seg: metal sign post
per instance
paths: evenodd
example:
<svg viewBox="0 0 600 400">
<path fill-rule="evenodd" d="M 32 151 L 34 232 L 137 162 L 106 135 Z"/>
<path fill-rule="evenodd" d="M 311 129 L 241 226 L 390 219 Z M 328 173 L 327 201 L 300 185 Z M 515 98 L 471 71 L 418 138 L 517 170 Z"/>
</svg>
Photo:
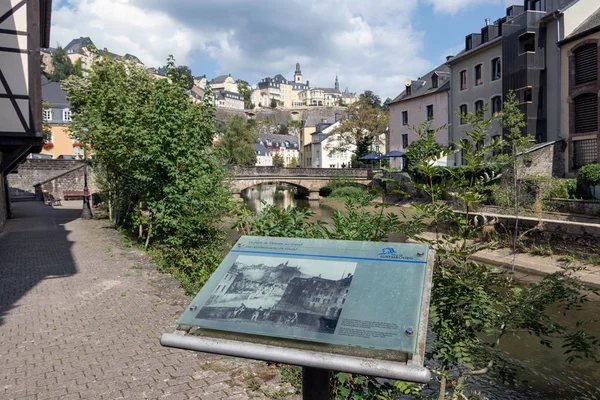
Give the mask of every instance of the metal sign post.
<svg viewBox="0 0 600 400">
<path fill-rule="evenodd" d="M 161 336 L 161 345 L 169 347 L 303 366 L 303 399 L 324 400 L 330 398 L 330 375 L 335 371 L 421 383 L 429 382 L 431 373 L 423 366 L 434 255 L 426 245 L 418 244 L 362 242 L 285 238 L 242 237 L 179 319 L 177 332 Z"/>
</svg>

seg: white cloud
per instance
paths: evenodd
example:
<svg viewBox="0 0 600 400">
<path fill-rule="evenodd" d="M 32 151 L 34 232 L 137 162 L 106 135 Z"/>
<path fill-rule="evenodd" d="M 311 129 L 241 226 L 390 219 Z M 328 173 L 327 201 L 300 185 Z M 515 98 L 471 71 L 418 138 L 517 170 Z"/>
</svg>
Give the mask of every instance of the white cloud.
<svg viewBox="0 0 600 400">
<path fill-rule="evenodd" d="M 249 79 L 253 84 L 255 79 L 280 73 L 291 80 L 296 61 L 300 61 L 305 79 L 309 79 L 312 86 L 332 87 L 337 73 L 342 90 L 347 86 L 353 91 L 372 90 L 383 98 L 396 96 L 402 89 L 404 78 L 420 76 L 434 66 L 421 56 L 424 35 L 413 28 L 411 19 L 416 11 L 417 0 L 380 0 L 375 7 L 370 1 L 356 0 L 263 0 L 252 3 L 240 0 L 198 1 L 128 0 L 67 0 L 66 4 L 57 5 L 53 13 L 52 43 L 65 45 L 74 37 L 89 36 L 98 47 L 105 47 L 118 54 L 130 53 L 136 55 L 148 66 L 161 66 L 169 54 L 173 54 L 179 64 L 193 64 L 195 60 L 210 58 L 217 66 L 217 73 L 231 73 L 235 78 Z M 201 71 L 193 70 L 194 74 L 212 75 L 213 71 Z M 428 0 L 434 4 L 443 0 Z"/>
<path fill-rule="evenodd" d="M 507 5 L 514 3 L 519 3 L 515 0 L 486 0 L 484 5 L 480 0 L 426 0 L 426 3 L 433 5 L 435 13 L 446 13 L 452 15 L 456 13 L 461 10 L 473 5 L 480 7 L 484 7 L 496 4 L 501 4 L 503 3 Z"/>
</svg>

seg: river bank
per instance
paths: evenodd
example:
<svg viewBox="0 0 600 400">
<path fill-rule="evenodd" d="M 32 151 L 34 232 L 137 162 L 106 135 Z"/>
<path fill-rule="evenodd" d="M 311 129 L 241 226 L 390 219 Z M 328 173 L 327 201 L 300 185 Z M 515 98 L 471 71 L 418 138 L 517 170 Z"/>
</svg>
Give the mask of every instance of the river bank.
<svg viewBox="0 0 600 400">
<path fill-rule="evenodd" d="M 530 280 L 529 276 L 540 277 L 560 271 L 565 262 L 564 257 L 556 256 L 538 256 L 527 253 L 516 252 L 516 254 L 509 248 L 499 248 L 497 249 L 484 250 L 474 254 L 472 259 L 489 265 L 500 266 L 509 269 L 513 269 L 513 264 L 519 280 Z M 574 273 L 586 286 L 592 289 L 600 289 L 600 266 L 592 265 L 579 261 L 574 264 L 585 267 L 585 270 Z M 321 201 L 320 206 L 328 208 L 332 210 L 345 210 L 344 201 L 338 199 L 326 198 Z M 413 212 L 408 205 L 402 206 L 390 205 L 383 210 L 385 214 L 393 213 L 400 216 L 402 211 L 409 217 Z M 434 238 L 434 233 L 426 233 L 422 235 L 430 240 Z M 380 210 L 373 204 L 366 207 L 369 211 Z M 401 235 L 392 235 L 388 239 L 392 241 L 401 238 Z"/>
</svg>

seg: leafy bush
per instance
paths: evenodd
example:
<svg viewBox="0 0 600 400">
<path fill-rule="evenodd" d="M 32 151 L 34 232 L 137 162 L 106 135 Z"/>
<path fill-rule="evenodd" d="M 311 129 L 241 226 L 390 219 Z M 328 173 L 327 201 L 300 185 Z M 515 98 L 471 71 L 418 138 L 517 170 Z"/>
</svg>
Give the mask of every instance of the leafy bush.
<svg viewBox="0 0 600 400">
<path fill-rule="evenodd" d="M 589 164 L 591 165 L 586 165 L 580 168 L 577 175 L 577 183 L 581 185 L 589 185 L 591 186 L 600 185 L 600 164 Z"/>
<path fill-rule="evenodd" d="M 574 199 L 578 198 L 577 193 L 577 180 L 575 179 L 567 179 L 563 181 L 566 188 L 568 194 L 568 198 L 570 199 Z"/>
<path fill-rule="evenodd" d="M 368 202 L 372 200 L 374 196 L 365 190 L 361 188 L 353 186 L 345 186 L 343 187 L 336 188 L 331 192 L 330 197 L 334 198 L 355 200 L 362 203 Z"/>
<path fill-rule="evenodd" d="M 551 179 L 546 181 L 544 185 L 541 185 L 541 194 L 543 199 L 569 199 L 569 192 L 566 180 L 562 179 Z"/>
<path fill-rule="evenodd" d="M 333 190 L 331 186 L 327 185 L 329 186 L 325 186 L 319 189 L 319 195 L 322 197 L 327 197 L 331 194 Z"/>
</svg>

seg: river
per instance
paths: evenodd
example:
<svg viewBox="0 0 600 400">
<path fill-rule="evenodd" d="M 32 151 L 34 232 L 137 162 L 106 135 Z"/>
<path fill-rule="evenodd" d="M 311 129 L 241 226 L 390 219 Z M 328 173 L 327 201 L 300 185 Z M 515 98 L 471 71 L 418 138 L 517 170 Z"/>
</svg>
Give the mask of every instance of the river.
<svg viewBox="0 0 600 400">
<path fill-rule="evenodd" d="M 476 378 L 470 386 L 490 399 L 499 400 L 570 400 L 578 399 L 585 400 L 600 399 L 600 366 L 591 361 L 577 360 L 570 364 L 565 362 L 560 343 L 556 342 L 552 349 L 540 344 L 538 339 L 526 334 L 518 338 L 504 338 L 501 347 L 521 369 L 517 374 L 520 383 L 512 386 L 505 386 L 495 381 L 489 376 Z M 281 208 L 292 206 L 308 208 L 314 212 L 313 220 L 331 221 L 332 209 L 322 205 L 318 202 L 295 198 L 295 191 L 292 186 L 267 184 L 248 188 L 241 196 L 252 211 L 260 213 L 267 204 Z M 590 335 L 600 338 L 600 301 L 596 298 L 583 306 L 583 310 L 570 312 L 565 318 L 558 310 L 555 314 L 555 319 L 574 327 L 577 321 L 587 321 L 585 328 Z"/>
</svg>

